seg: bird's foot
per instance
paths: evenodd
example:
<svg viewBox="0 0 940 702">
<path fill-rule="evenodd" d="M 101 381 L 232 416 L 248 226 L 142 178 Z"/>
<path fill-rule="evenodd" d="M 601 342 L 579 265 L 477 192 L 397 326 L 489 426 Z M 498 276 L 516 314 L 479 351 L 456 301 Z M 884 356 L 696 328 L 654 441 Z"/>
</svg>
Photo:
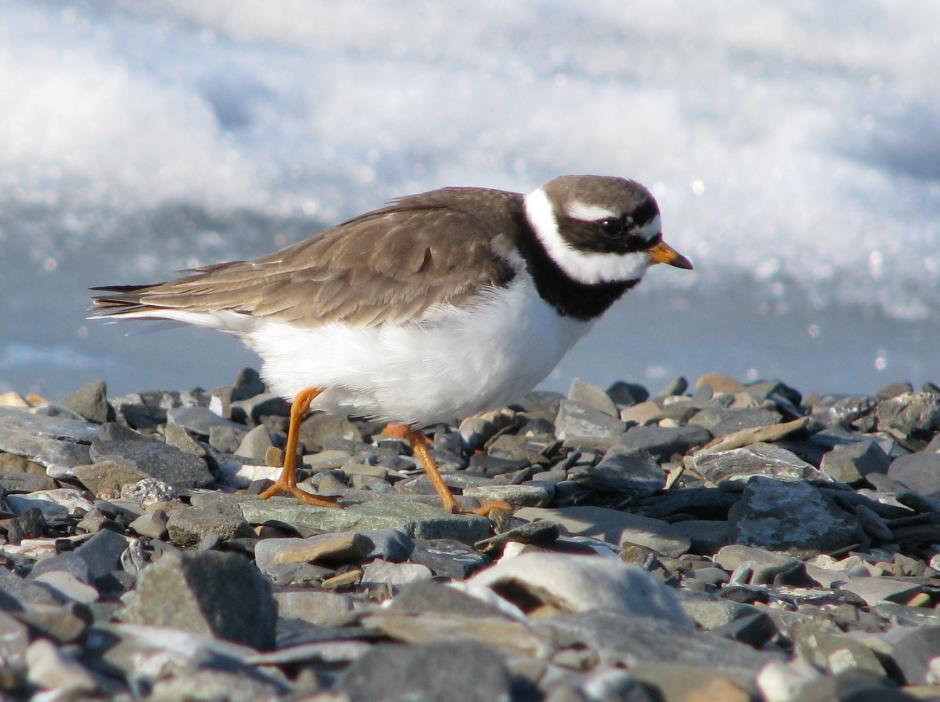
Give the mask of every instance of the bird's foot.
<svg viewBox="0 0 940 702">
<path fill-rule="evenodd" d="M 283 494 L 291 494 L 303 503 L 315 506 L 339 509 L 342 507 L 338 502 L 336 498 L 314 495 L 302 489 L 295 484 L 290 484 L 279 480 L 258 495 L 259 499 L 266 500 L 273 496 Z"/>
</svg>

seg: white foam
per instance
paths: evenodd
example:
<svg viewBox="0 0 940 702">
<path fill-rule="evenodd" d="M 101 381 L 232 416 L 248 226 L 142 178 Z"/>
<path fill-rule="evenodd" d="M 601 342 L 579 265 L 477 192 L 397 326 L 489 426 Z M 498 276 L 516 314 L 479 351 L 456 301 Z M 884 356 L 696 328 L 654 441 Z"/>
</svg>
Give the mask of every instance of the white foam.
<svg viewBox="0 0 940 702">
<path fill-rule="evenodd" d="M 797 290 L 822 306 L 855 302 L 879 307 L 897 318 L 922 319 L 940 308 L 940 109 L 929 97 L 940 93 L 940 46 L 928 32 L 940 24 L 940 4 L 906 0 L 852 6 L 801 0 L 783 5 L 741 0 L 721 4 L 593 2 L 479 2 L 471 12 L 459 2 L 419 3 L 216 0 L 62 6 L 18 0 L 0 7 L 0 206 L 11 199 L 77 210 L 109 203 L 140 209 L 186 200 L 221 212 L 245 208 L 267 214 L 312 214 L 329 221 L 381 204 L 390 197 L 446 184 L 480 184 L 529 191 L 556 174 L 589 172 L 630 176 L 648 185 L 660 200 L 666 240 L 697 263 L 695 274 L 655 271 L 644 289 L 693 285 L 712 289 L 734 274 L 753 277 L 779 298 Z M 43 261 L 65 244 L 53 239 L 36 258 Z"/>
</svg>

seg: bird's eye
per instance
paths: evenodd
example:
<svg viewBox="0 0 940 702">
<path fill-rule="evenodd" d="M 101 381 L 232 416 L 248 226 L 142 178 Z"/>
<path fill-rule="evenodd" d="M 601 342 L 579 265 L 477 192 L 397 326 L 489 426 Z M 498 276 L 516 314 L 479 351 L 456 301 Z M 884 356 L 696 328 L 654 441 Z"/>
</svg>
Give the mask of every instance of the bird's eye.
<svg viewBox="0 0 940 702">
<path fill-rule="evenodd" d="M 615 237 L 622 234 L 624 226 L 623 220 L 619 218 L 608 217 L 598 221 L 598 223 L 605 235 Z"/>
</svg>

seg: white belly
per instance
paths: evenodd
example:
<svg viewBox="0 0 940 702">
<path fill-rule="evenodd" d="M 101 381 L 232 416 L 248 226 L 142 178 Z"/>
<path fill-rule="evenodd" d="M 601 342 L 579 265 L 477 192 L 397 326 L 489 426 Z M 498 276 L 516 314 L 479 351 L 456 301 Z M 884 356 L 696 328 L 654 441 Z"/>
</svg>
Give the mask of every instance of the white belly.
<svg viewBox="0 0 940 702">
<path fill-rule="evenodd" d="M 437 309 L 420 322 L 403 326 L 351 327 L 333 323 L 302 331 L 279 322 L 259 322 L 253 330 L 240 335 L 263 359 L 262 375 L 272 391 L 289 399 L 310 385 L 326 389 L 312 406 L 334 412 L 419 425 L 448 421 L 510 403 L 536 386 L 590 327 L 590 323 L 563 317 L 539 297 L 529 276 L 522 272 L 510 288 L 494 292 L 476 306 L 463 310 L 451 307 Z"/>
</svg>

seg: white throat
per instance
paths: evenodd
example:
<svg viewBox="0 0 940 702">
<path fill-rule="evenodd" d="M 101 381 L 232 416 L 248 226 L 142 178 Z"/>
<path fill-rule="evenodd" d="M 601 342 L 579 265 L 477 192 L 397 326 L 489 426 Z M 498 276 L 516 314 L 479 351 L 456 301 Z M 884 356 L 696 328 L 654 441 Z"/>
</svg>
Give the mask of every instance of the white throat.
<svg viewBox="0 0 940 702">
<path fill-rule="evenodd" d="M 623 254 L 587 252 L 580 251 L 572 246 L 561 236 L 552 203 L 543 188 L 538 188 L 524 197 L 524 205 L 526 216 L 536 235 L 550 257 L 566 275 L 578 282 L 589 285 L 604 282 L 614 282 L 640 279 L 650 265 L 650 258 L 645 252 L 638 252 Z"/>
</svg>

